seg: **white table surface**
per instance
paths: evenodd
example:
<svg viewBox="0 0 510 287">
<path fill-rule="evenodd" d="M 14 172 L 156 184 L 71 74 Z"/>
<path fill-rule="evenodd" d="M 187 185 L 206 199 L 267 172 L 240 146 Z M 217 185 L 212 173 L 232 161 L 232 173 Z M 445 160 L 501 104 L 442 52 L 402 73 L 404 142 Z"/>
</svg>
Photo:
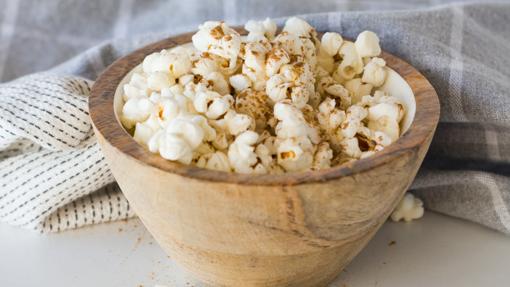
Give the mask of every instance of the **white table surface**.
<svg viewBox="0 0 510 287">
<path fill-rule="evenodd" d="M 169 258 L 163 252 L 137 218 L 128 221 L 99 225 L 57 234 L 40 234 L 0 224 L 0 287 L 34 286 L 99 287 L 147 287 L 159 284 L 178 287 L 203 286 L 192 278 Z M 330 286 L 338 287 L 461 286 L 510 286 L 510 238 L 477 225 L 428 212 L 423 219 L 409 224 L 387 222 L 369 244 Z"/>
</svg>

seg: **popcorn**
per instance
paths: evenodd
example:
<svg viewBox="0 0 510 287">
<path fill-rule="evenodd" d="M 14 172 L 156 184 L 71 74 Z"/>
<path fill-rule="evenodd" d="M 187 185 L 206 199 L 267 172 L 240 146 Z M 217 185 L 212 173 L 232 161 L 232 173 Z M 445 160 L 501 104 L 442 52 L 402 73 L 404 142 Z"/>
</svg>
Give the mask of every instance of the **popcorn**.
<svg viewBox="0 0 510 287">
<path fill-rule="evenodd" d="M 309 91 L 307 90 L 302 86 L 298 86 L 298 87 L 293 88 L 291 92 L 290 97 L 294 105 L 299 108 L 303 108 L 307 103 L 309 101 L 310 95 Z"/>
<path fill-rule="evenodd" d="M 219 94 L 213 91 L 207 91 L 203 92 L 199 92 L 196 96 L 193 102 L 193 106 L 197 112 L 205 114 L 207 118 L 216 119 L 225 114 L 230 108 L 230 104 L 228 100 L 224 98 Z"/>
<path fill-rule="evenodd" d="M 357 138 L 346 138 L 341 141 L 341 145 L 343 150 L 343 153 L 352 158 L 358 158 L 360 157 L 362 153 L 359 147 Z"/>
<path fill-rule="evenodd" d="M 152 116 L 160 122 L 165 122 L 171 120 L 175 118 L 181 114 L 185 114 L 186 110 L 181 105 L 175 98 L 165 98 L 161 97 L 155 104 L 156 106 Z"/>
<path fill-rule="evenodd" d="M 187 164 L 191 163 L 192 157 L 193 155 L 191 146 L 182 138 L 176 135 L 162 131 L 158 131 L 155 135 L 151 137 L 147 144 L 150 151 L 154 153 L 158 153 L 164 158 L 170 160 L 178 161 L 182 163 Z"/>
<path fill-rule="evenodd" d="M 375 131 L 379 131 L 384 133 L 390 138 L 392 142 L 397 140 L 400 134 L 400 130 L 399 123 L 403 117 L 403 113 L 402 106 L 396 103 L 383 102 L 372 106 L 368 108 L 368 119 L 369 121 L 367 126 L 371 129 Z"/>
<path fill-rule="evenodd" d="M 254 146 L 258 139 L 258 134 L 252 131 L 245 131 L 237 136 L 233 143 L 230 146 L 228 150 L 228 157 L 229 161 L 235 172 L 242 173 L 251 173 L 253 170 L 253 168 L 257 162 L 257 156 L 254 150 Z"/>
<path fill-rule="evenodd" d="M 382 150 L 382 147 L 388 146 L 392 141 L 390 137 L 386 134 L 382 132 L 378 131 L 376 131 L 375 130 L 373 139 L 376 141 L 377 145 L 375 149 L 377 150 L 379 146 L 379 150 Z"/>
<path fill-rule="evenodd" d="M 361 127 L 355 135 L 355 137 L 358 141 L 358 146 L 362 153 L 373 151 L 377 148 L 377 143 L 373 138 L 372 140 L 373 134 L 370 129 L 369 129 L 365 127 Z"/>
<path fill-rule="evenodd" d="M 165 159 L 178 161 L 185 164 L 190 164 L 193 157 L 193 150 L 200 146 L 205 136 L 209 137 L 212 135 L 207 135 L 203 128 L 204 127 L 203 122 L 204 118 L 200 116 L 189 116 L 185 117 L 179 117 L 169 122 L 165 129 L 159 131 L 149 139 L 148 143 L 148 147 L 151 152 L 157 152 Z"/>
<path fill-rule="evenodd" d="M 216 131 L 216 136 L 211 142 L 215 149 L 216 148 L 218 150 L 226 150 L 228 147 L 230 142 L 231 142 L 230 138 L 225 131 Z"/>
<path fill-rule="evenodd" d="M 182 46 L 148 55 L 123 88 L 121 122 L 132 134 L 136 141 L 166 159 L 217 171 L 259 174 L 275 174 L 323 169 L 371 156 L 397 140 L 400 135 L 400 124 L 405 113 L 404 106 L 394 97 L 378 89 L 386 82 L 387 68 L 384 59 L 376 57 L 380 54 L 379 39 L 370 31 L 362 32 L 354 43 L 343 39 L 339 33 L 326 32 L 319 41 L 315 29 L 302 19 L 291 17 L 286 22 L 282 32 L 276 36 L 276 24 L 270 20 L 246 22 L 245 29 L 250 33 L 244 38 L 223 22 L 209 21 L 199 26 L 199 31 L 192 37 L 193 47 Z"/>
<path fill-rule="evenodd" d="M 241 46 L 241 37 L 238 33 L 223 22 L 213 21 L 208 21 L 199 26 L 198 32 L 192 36 L 192 41 L 195 48 L 201 52 L 207 52 L 224 58 L 229 60 L 229 68 L 235 67 Z"/>
<path fill-rule="evenodd" d="M 267 94 L 274 103 L 279 102 L 289 97 L 290 95 L 290 89 L 293 85 L 289 82 L 287 82 L 286 78 L 282 75 L 281 74 L 277 74 L 268 79 L 268 80 L 266 84 L 266 92 Z"/>
<path fill-rule="evenodd" d="M 237 135 L 248 130 L 250 127 L 254 126 L 254 120 L 250 117 L 248 115 L 237 113 L 232 110 L 230 110 L 226 113 L 225 118 L 226 126 L 228 130 L 228 132 L 232 135 Z"/>
<path fill-rule="evenodd" d="M 216 60 L 207 53 L 203 53 L 201 57 L 193 63 L 192 73 L 196 75 L 201 75 L 199 76 L 205 77 L 212 73 L 220 71 L 220 64 L 215 61 Z"/>
<path fill-rule="evenodd" d="M 331 167 L 331 161 L 333 157 L 333 152 L 327 142 L 323 142 L 318 145 L 317 150 L 315 153 L 313 162 L 312 167 L 313 170 L 318 170 L 327 168 Z"/>
<path fill-rule="evenodd" d="M 338 54 L 340 47 L 342 46 L 343 40 L 342 36 L 337 33 L 331 32 L 327 32 L 323 34 L 321 41 L 321 47 L 326 54 L 332 57 Z"/>
<path fill-rule="evenodd" d="M 266 91 L 273 101 L 277 102 L 289 97 L 298 108 L 302 108 L 308 101 L 311 95 L 314 94 L 314 78 L 310 66 L 306 63 L 298 62 L 294 64 L 286 64 L 281 67 L 279 77 L 277 75 L 273 76 L 276 80 L 269 79 L 266 87 Z M 274 87 L 275 91 L 270 90 Z"/>
<path fill-rule="evenodd" d="M 340 132 L 344 138 L 353 138 L 360 128 L 362 124 L 362 120 L 367 116 L 367 112 L 364 108 L 357 106 L 352 106 L 348 108 L 346 115 L 346 119 L 342 123 Z"/>
<path fill-rule="evenodd" d="M 187 73 L 191 70 L 192 66 L 190 57 L 185 51 L 181 50 L 175 50 L 171 51 L 163 50 L 163 51 L 154 53 L 146 57 L 143 62 L 143 71 L 148 74 L 156 72 L 170 73 L 175 79 Z"/>
<path fill-rule="evenodd" d="M 273 145 L 275 141 L 269 141 L 262 143 L 258 144 L 255 150 L 255 152 L 261 164 L 265 169 L 267 171 L 271 171 L 276 169 L 277 167 L 273 157 L 276 153 L 276 151 Z M 271 138 L 274 139 L 276 138 Z"/>
<path fill-rule="evenodd" d="M 147 145 L 151 137 L 162 128 L 162 126 L 160 122 L 154 115 L 151 115 L 146 121 L 141 123 L 139 122 L 136 123 L 135 130 L 133 137 L 137 142 L 142 144 Z"/>
<path fill-rule="evenodd" d="M 207 81 L 213 90 L 221 95 L 225 95 L 230 93 L 230 88 L 229 84 L 223 75 L 219 72 L 214 72 L 210 73 L 204 77 Z"/>
<path fill-rule="evenodd" d="M 236 111 L 247 115 L 254 119 L 255 121 L 256 130 L 262 130 L 266 127 L 267 123 L 265 119 L 272 113 L 270 106 L 267 104 L 268 100 L 268 96 L 264 92 L 251 90 L 252 89 L 246 89 L 239 93 L 236 98 L 235 109 Z"/>
<path fill-rule="evenodd" d="M 234 88 L 237 93 L 241 92 L 251 87 L 251 81 L 246 75 L 242 74 L 237 74 L 230 77 L 229 80 L 230 85 Z"/>
<path fill-rule="evenodd" d="M 384 82 L 386 77 L 386 73 L 385 66 L 386 64 L 384 60 L 380 58 L 374 57 L 368 63 L 364 68 L 364 72 L 362 78 L 361 78 L 364 83 L 368 83 L 376 87 L 381 86 Z"/>
<path fill-rule="evenodd" d="M 150 73 L 147 78 L 147 85 L 149 89 L 156 91 L 160 91 L 165 88 L 167 88 L 174 84 L 175 84 L 175 78 L 171 75 L 167 73 L 163 72 L 153 72 L 155 73 Z"/>
<path fill-rule="evenodd" d="M 194 123 L 193 124 L 197 125 L 202 129 L 203 133 L 203 140 L 208 141 L 214 141 L 216 138 L 217 133 L 215 129 L 210 126 L 206 118 L 205 118 L 201 116 L 192 116 L 190 120 Z M 185 131 L 185 133 L 190 133 L 187 131 Z"/>
<path fill-rule="evenodd" d="M 309 24 L 305 21 L 299 18 L 295 17 L 290 17 L 286 22 L 284 26 L 283 31 L 295 36 L 302 37 L 311 37 L 316 33 L 314 28 Z"/>
<path fill-rule="evenodd" d="M 290 58 L 288 54 L 284 49 L 280 48 L 274 48 L 268 52 L 267 56 L 266 65 L 265 69 L 267 77 L 271 77 L 278 73 L 280 69 L 283 65 L 287 64 L 290 62 Z"/>
<path fill-rule="evenodd" d="M 344 41 L 340 48 L 339 53 L 342 57 L 342 61 L 340 63 L 337 70 L 337 74 L 340 79 L 348 80 L 353 78 L 357 74 L 361 73 L 363 70 L 363 62 L 361 57 L 358 53 L 355 46 L 352 42 L 348 41 Z"/>
<path fill-rule="evenodd" d="M 346 118 L 345 112 L 336 108 L 335 109 L 336 104 L 335 100 L 331 98 L 327 98 L 318 106 L 319 112 L 317 118 L 322 128 L 328 132 L 335 132 L 336 130 Z"/>
<path fill-rule="evenodd" d="M 282 32 L 272 41 L 275 47 L 280 48 L 286 51 L 289 55 L 290 56 L 294 55 L 295 56 L 304 56 L 304 49 L 303 44 L 300 38 L 297 36 L 293 34 L 289 34 L 288 32 Z"/>
<path fill-rule="evenodd" d="M 380 55 L 381 51 L 379 44 L 379 39 L 376 34 L 370 31 L 364 31 L 359 34 L 355 42 L 355 46 L 358 53 L 360 57 L 374 57 Z"/>
<path fill-rule="evenodd" d="M 179 79 L 179 83 L 182 83 L 183 87 L 183 89 L 182 94 L 191 100 L 193 100 L 198 93 L 202 92 L 208 91 L 208 89 L 209 83 L 206 83 L 203 78 L 199 76 L 193 77 L 190 79 L 187 75 L 180 78 Z"/>
<path fill-rule="evenodd" d="M 399 132 L 399 127 L 398 122 L 397 122 L 388 116 L 383 116 L 381 117 L 380 117 L 376 120 L 372 120 L 368 122 L 368 128 L 373 130 L 382 132 L 388 136 L 389 136 L 392 142 L 396 141 L 398 138 L 400 133 Z"/>
<path fill-rule="evenodd" d="M 274 105 L 274 114 L 275 118 L 279 120 L 275 130 L 277 137 L 285 139 L 288 138 L 294 138 L 305 137 L 309 139 L 314 143 L 318 143 L 320 140 L 317 130 L 310 126 L 306 121 L 301 111 L 289 103 L 287 102 L 280 102 Z"/>
<path fill-rule="evenodd" d="M 216 151 L 216 152 L 209 153 L 204 155 L 199 158 L 196 165 L 199 167 L 214 170 L 227 172 L 231 172 L 231 168 L 229 160 L 226 154 L 220 151 Z"/>
<path fill-rule="evenodd" d="M 335 69 L 335 60 L 333 56 L 328 55 L 328 54 L 324 49 L 322 46 L 319 50 L 318 54 L 316 59 L 318 67 L 325 71 L 328 75 L 334 71 Z"/>
<path fill-rule="evenodd" d="M 256 90 L 263 90 L 265 87 L 265 81 L 266 77 L 265 68 L 265 63 L 266 53 L 269 51 L 267 46 L 258 41 L 254 43 L 247 43 L 245 46 L 245 52 L 244 63 L 242 68 L 242 72 L 250 79 L 252 83 L 252 87 Z"/>
<path fill-rule="evenodd" d="M 340 84 L 335 81 L 332 77 L 327 76 L 320 79 L 318 86 L 320 92 L 338 99 L 342 109 L 347 109 L 351 104 L 351 98 L 349 94 L 349 91 Z"/>
<path fill-rule="evenodd" d="M 127 100 L 122 109 L 122 113 L 121 120 L 122 124 L 127 128 L 130 129 L 138 122 L 143 122 L 148 119 L 150 115 L 154 110 L 155 106 L 148 98 L 132 98 Z"/>
<path fill-rule="evenodd" d="M 147 97 L 148 95 L 148 88 L 147 79 L 138 73 L 134 73 L 132 74 L 130 82 L 123 87 L 124 92 L 123 96 L 123 100 L 126 101 L 132 98 L 143 97 Z"/>
<path fill-rule="evenodd" d="M 307 137 L 302 136 L 300 137 L 287 138 L 279 142 L 277 149 L 277 156 L 278 164 L 282 166 L 286 171 L 305 171 L 311 169 L 313 162 L 313 146 L 311 142 Z"/>
<path fill-rule="evenodd" d="M 303 44 L 303 48 L 304 62 L 310 66 L 313 71 L 316 68 L 317 62 L 317 47 L 316 47 L 314 42 L 310 39 L 301 39 L 301 40 Z"/>
<path fill-rule="evenodd" d="M 244 27 L 249 33 L 246 39 L 251 42 L 260 40 L 266 38 L 270 40 L 274 38 L 277 28 L 276 23 L 267 17 L 264 21 L 258 21 L 250 20 L 246 23 Z"/>
<path fill-rule="evenodd" d="M 403 220 L 406 222 L 409 222 L 413 220 L 418 219 L 422 217 L 424 213 L 423 202 L 418 198 L 414 197 L 414 195 L 410 193 L 406 193 L 395 209 L 391 215 L 391 219 L 396 222 Z"/>
<path fill-rule="evenodd" d="M 387 116 L 394 120 L 394 121 L 399 122 L 402 117 L 403 116 L 399 107 L 397 104 L 383 102 L 372 106 L 368 108 L 368 119 L 371 120 L 376 120 L 379 118 L 383 116 Z"/>
<path fill-rule="evenodd" d="M 187 114 L 196 112 L 193 106 L 192 101 L 181 93 L 177 91 L 172 92 L 174 87 L 178 85 L 174 85 L 174 86 L 167 89 L 163 89 L 161 93 L 160 98 L 158 102 L 158 111 L 161 114 L 162 118 L 166 119 L 171 117 L 175 117 L 180 114 Z"/>
<path fill-rule="evenodd" d="M 360 78 L 354 78 L 344 83 L 344 87 L 350 92 L 351 98 L 351 102 L 354 104 L 360 102 L 362 97 L 366 95 L 370 95 L 373 88 L 374 87 L 370 84 L 363 84 Z"/>
</svg>

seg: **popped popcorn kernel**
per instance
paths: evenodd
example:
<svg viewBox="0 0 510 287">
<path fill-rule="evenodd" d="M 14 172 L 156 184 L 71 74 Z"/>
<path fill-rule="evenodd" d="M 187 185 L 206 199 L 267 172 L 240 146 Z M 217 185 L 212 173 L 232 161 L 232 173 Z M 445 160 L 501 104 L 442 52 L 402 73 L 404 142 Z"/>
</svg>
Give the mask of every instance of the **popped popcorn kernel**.
<svg viewBox="0 0 510 287">
<path fill-rule="evenodd" d="M 403 219 L 405 222 L 409 222 L 413 220 L 418 219 L 422 217 L 424 213 L 423 202 L 412 194 L 407 192 L 395 209 L 391 215 L 391 220 L 397 222 Z"/>
</svg>

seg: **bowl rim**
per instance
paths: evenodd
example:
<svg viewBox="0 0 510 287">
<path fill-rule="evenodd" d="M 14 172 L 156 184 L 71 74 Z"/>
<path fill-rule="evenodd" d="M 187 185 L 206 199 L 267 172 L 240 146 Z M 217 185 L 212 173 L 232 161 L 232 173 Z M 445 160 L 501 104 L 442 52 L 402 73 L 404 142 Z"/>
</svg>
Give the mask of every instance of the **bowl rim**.
<svg viewBox="0 0 510 287">
<path fill-rule="evenodd" d="M 369 157 L 320 170 L 279 174 L 246 174 L 225 172 L 206 169 L 167 160 L 156 154 L 151 153 L 144 147 L 136 142 L 133 138 L 124 128 L 118 120 L 114 108 L 114 95 L 119 84 L 128 73 L 143 61 L 148 54 L 188 43 L 195 32 L 190 32 L 161 40 L 138 49 L 116 60 L 101 73 L 93 85 L 89 99 L 89 112 L 96 134 L 108 144 L 124 154 L 145 165 L 184 177 L 205 181 L 246 185 L 293 185 L 326 181 L 363 172 L 379 166 L 416 151 L 430 140 L 438 123 L 440 110 L 439 100 L 435 90 L 428 80 L 416 69 L 405 61 L 383 50 L 380 57 L 407 82 L 414 94 L 416 105 L 416 110 L 414 118 L 408 130 L 396 141 L 384 149 Z M 232 27 L 242 34 L 246 34 L 246 30 L 240 27 Z"/>
</svg>

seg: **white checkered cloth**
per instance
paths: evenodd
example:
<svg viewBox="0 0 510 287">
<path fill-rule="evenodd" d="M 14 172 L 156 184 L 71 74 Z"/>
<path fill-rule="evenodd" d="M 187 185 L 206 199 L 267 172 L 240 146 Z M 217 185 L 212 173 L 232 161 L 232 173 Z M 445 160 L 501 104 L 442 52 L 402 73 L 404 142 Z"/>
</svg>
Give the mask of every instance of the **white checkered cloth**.
<svg viewBox="0 0 510 287">
<path fill-rule="evenodd" d="M 510 5 L 502 3 L 490 4 L 458 4 L 425 9 L 412 1 L 420 9 L 395 11 L 333 12 L 303 15 L 307 20 L 321 31 L 337 31 L 351 39 L 363 30 L 373 30 L 379 35 L 384 49 L 405 59 L 426 75 L 439 93 L 442 108 L 440 123 L 429 153 L 411 189 L 422 199 L 429 210 L 467 219 L 510 234 L 510 59 L 507 55 L 510 48 Z M 55 231 L 133 216 L 128 204 L 119 191 L 95 142 L 88 119 L 86 100 L 91 83 L 83 78 L 93 79 L 113 60 L 148 42 L 191 28 L 185 22 L 182 26 L 172 25 L 172 32 L 109 41 L 88 50 L 47 73 L 35 75 L 0 85 L 0 220 L 14 225 L 45 231 Z M 0 68 L 5 80 L 25 73 L 29 63 L 46 63 L 56 60 L 52 49 L 39 50 L 23 46 L 32 38 L 29 30 L 15 24 L 17 13 L 27 7 L 17 7 L 18 1 L 0 1 L 0 11 L 4 11 L 0 33 L 0 51 L 8 49 L 9 55 L 0 52 Z M 200 22 L 206 17 L 212 19 L 224 18 L 233 22 L 242 22 L 247 18 L 275 15 L 274 10 L 288 15 L 305 12 L 284 1 L 263 6 L 254 1 L 238 2 L 217 0 L 222 4 L 207 10 L 187 10 L 171 1 L 184 18 Z M 126 35 L 131 32 L 131 26 L 117 24 L 134 22 L 148 30 L 166 26 L 159 21 L 167 21 L 168 17 L 156 17 L 166 6 L 158 1 L 145 2 L 151 9 L 132 1 L 111 2 L 120 5 L 114 35 Z M 324 0 L 302 7 L 314 11 L 335 11 L 331 1 Z M 54 48 L 67 41 L 80 42 L 75 33 L 68 33 L 65 37 L 61 35 Z M 79 18 L 75 14 L 73 19 L 101 23 L 100 19 Z M 360 1 L 372 9 L 385 2 L 371 3 Z M 90 35 L 108 30 L 95 27 Z M 29 14 L 22 21 L 33 21 Z M 58 5 L 54 11 L 70 6 Z M 133 26 L 134 33 L 142 31 Z M 97 3 L 92 0 L 79 3 Z M 54 23 L 62 19 L 55 16 Z M 73 32 L 72 25 L 65 27 Z M 341 1 L 348 6 L 351 1 Z M 44 30 L 44 21 L 39 29 Z M 199 16 L 191 17 L 195 11 Z M 17 42 L 20 37 L 26 41 Z"/>
</svg>

